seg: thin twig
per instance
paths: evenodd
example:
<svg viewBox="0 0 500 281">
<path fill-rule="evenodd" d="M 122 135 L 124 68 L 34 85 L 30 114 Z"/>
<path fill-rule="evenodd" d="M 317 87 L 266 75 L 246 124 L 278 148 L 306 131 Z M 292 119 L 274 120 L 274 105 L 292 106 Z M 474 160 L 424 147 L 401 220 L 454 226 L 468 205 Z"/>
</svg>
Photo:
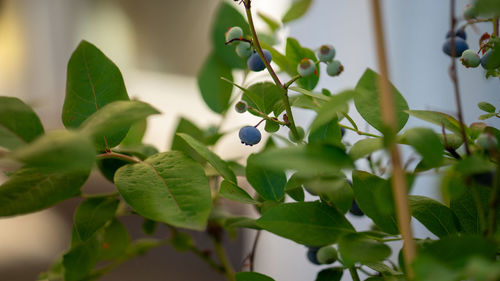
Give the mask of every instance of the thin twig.
<svg viewBox="0 0 500 281">
<path fill-rule="evenodd" d="M 385 136 L 390 140 L 389 147 L 393 169 L 392 186 L 397 215 L 398 223 L 404 243 L 403 248 L 403 255 L 409 279 L 412 280 L 414 275 L 411 265 L 411 263 L 416 254 L 416 247 L 413 239 L 412 230 L 410 222 L 411 218 L 407 194 L 407 187 L 406 178 L 401 165 L 401 161 L 397 145 L 394 140 L 395 136 L 396 118 L 394 102 L 388 76 L 389 74 L 386 56 L 380 4 L 379 0 L 374 0 L 372 8 L 376 38 L 378 64 L 381 72 L 379 84 L 380 88 L 380 104 L 384 123 L 389 129 Z"/>
<path fill-rule="evenodd" d="M 99 153 L 96 157 L 99 159 L 117 159 L 127 161 L 131 163 L 138 163 L 142 161 L 138 159 L 125 154 L 123 154 L 114 152 L 110 152 L 112 151 L 100 154 Z"/>
</svg>

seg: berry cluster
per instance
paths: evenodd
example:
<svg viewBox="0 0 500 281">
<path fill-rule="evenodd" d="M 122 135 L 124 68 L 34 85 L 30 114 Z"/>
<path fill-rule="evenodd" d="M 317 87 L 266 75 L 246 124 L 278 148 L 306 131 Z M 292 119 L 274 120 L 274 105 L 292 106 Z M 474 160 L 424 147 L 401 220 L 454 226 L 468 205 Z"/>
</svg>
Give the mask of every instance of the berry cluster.
<svg viewBox="0 0 500 281">
<path fill-rule="evenodd" d="M 344 69 L 344 68 L 340 61 L 334 59 L 336 53 L 335 49 L 332 45 L 326 44 L 320 47 L 317 52 L 317 56 L 319 61 L 327 64 L 327 74 L 330 76 L 338 76 Z M 312 60 L 307 58 L 303 58 L 299 63 L 297 67 L 297 71 L 300 76 L 305 77 L 312 75 L 316 70 L 316 64 Z"/>
<path fill-rule="evenodd" d="M 244 33 L 240 26 L 235 26 L 228 29 L 226 33 L 226 44 L 236 45 L 235 50 L 238 56 L 244 59 L 247 59 L 247 64 L 248 68 L 252 71 L 257 72 L 261 71 L 265 69 L 265 64 L 257 52 L 253 48 L 250 40 L 244 38 Z M 272 53 L 264 48 L 263 53 L 267 61 L 270 62 L 272 61 Z"/>
</svg>

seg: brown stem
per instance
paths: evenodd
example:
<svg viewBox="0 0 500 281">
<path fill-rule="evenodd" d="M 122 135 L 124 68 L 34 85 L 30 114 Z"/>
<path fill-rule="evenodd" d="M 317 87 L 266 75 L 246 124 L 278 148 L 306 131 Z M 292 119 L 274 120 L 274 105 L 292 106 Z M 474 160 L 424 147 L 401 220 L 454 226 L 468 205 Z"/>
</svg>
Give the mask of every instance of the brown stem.
<svg viewBox="0 0 500 281">
<path fill-rule="evenodd" d="M 455 36 L 450 36 L 451 42 L 450 40 L 451 54 L 451 64 L 449 70 L 449 75 L 453 85 L 457 110 L 458 119 L 460 123 L 461 135 L 465 148 L 467 155 L 470 155 L 470 150 L 468 144 L 466 132 L 463 117 L 462 108 L 458 83 L 458 78 L 456 70 L 456 61 Z M 450 29 L 453 33 L 454 29 L 455 31 L 456 19 L 454 15 L 455 7 L 455 0 L 450 0 Z"/>
<path fill-rule="evenodd" d="M 382 115 L 384 123 L 389 129 L 384 136 L 390 140 L 389 147 L 393 169 L 392 186 L 394 199 L 396 207 L 398 223 L 402 236 L 404 242 L 403 247 L 403 255 L 409 279 L 412 280 L 414 275 L 411 265 L 411 263 L 416 253 L 416 247 L 413 239 L 412 230 L 410 222 L 411 218 L 407 194 L 407 185 L 405 176 L 402 167 L 398 148 L 396 142 L 394 141 L 396 124 L 397 124 L 393 96 L 390 85 L 388 75 L 389 74 L 386 56 L 382 19 L 379 0 L 374 0 L 372 8 L 376 38 L 378 64 L 381 72 L 379 84 L 380 86 L 380 103 Z"/>
</svg>

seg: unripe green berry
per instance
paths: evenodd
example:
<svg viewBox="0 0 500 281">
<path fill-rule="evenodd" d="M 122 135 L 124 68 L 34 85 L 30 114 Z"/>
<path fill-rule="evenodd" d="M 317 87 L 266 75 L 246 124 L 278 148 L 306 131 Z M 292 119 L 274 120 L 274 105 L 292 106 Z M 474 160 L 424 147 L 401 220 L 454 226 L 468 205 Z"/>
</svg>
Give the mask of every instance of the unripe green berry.
<svg viewBox="0 0 500 281">
<path fill-rule="evenodd" d="M 333 61 L 327 64 L 327 68 L 326 70 L 328 75 L 331 76 L 336 76 L 343 72 L 344 68 L 342 64 L 337 60 L 333 60 Z"/>
<path fill-rule="evenodd" d="M 305 132 L 303 128 L 297 125 L 296 130 L 297 128 L 298 138 L 296 138 L 292 131 L 293 130 L 290 130 L 288 135 L 290 140 L 297 143 L 301 141 L 304 137 L 305 136 Z"/>
<path fill-rule="evenodd" d="M 243 31 L 239 26 L 236 26 L 229 28 L 227 32 L 226 33 L 225 32 L 226 42 L 228 42 L 235 39 L 241 39 L 243 36 Z"/>
<path fill-rule="evenodd" d="M 253 50 L 251 45 L 249 42 L 241 41 L 236 48 L 236 52 L 239 57 L 246 59 L 250 57 L 253 53 Z"/>
<path fill-rule="evenodd" d="M 236 112 L 241 113 L 243 113 L 247 111 L 248 107 L 248 105 L 246 101 L 242 100 L 238 101 L 235 105 L 235 108 Z"/>
<path fill-rule="evenodd" d="M 319 263 L 324 264 L 329 264 L 333 263 L 338 259 L 338 255 L 337 251 L 334 247 L 330 246 L 326 246 L 321 248 L 320 248 L 317 253 L 317 259 Z"/>
<path fill-rule="evenodd" d="M 478 54 L 472 50 L 468 49 L 470 50 L 465 50 L 462 54 L 460 60 L 464 66 L 468 67 L 472 67 L 474 68 L 480 65 L 480 58 Z"/>
<path fill-rule="evenodd" d="M 477 16 L 477 14 L 475 10 L 472 6 L 468 5 L 464 11 L 463 14 L 464 18 L 467 20 L 475 19 Z"/>
<path fill-rule="evenodd" d="M 498 143 L 497 139 L 492 135 L 487 133 L 481 133 L 476 140 L 476 144 L 485 150 L 489 150 L 493 149 L 497 147 Z"/>
<path fill-rule="evenodd" d="M 495 55 L 496 56 L 497 56 L 499 51 L 496 49 L 492 50 L 490 49 L 481 57 L 480 62 L 482 67 L 487 70 L 494 69 L 500 67 L 500 60 L 493 59 L 489 59 L 491 58 L 493 53 L 496 52 Z"/>
<path fill-rule="evenodd" d="M 303 58 L 299 63 L 297 67 L 297 72 L 303 77 L 309 76 L 309 75 L 313 74 L 316 68 L 315 64 L 311 59 Z"/>
<path fill-rule="evenodd" d="M 328 44 L 324 44 L 326 45 L 322 45 L 317 52 L 318 59 L 322 62 L 327 62 L 331 61 L 334 57 L 336 52 L 333 46 Z"/>
</svg>

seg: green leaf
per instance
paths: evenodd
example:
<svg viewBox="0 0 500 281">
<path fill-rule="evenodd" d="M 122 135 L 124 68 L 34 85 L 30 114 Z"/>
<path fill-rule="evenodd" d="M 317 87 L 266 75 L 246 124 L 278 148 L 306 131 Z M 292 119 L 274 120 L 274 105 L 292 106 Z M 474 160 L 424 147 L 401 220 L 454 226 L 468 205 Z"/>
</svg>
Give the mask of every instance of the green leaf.
<svg viewBox="0 0 500 281">
<path fill-rule="evenodd" d="M 266 167 L 278 170 L 285 170 L 289 169 L 299 171 L 303 176 L 314 175 L 325 173 L 327 174 L 339 169 L 353 167 L 353 162 L 349 156 L 340 148 L 335 146 L 324 144 L 325 145 L 312 144 L 307 145 L 293 146 L 289 147 L 269 149 L 255 156 L 255 162 L 262 167 Z"/>
<path fill-rule="evenodd" d="M 314 202 L 298 202 L 296 203 L 289 203 L 281 204 L 269 210 L 263 214 L 261 218 L 257 220 L 257 224 L 266 230 L 275 234 L 294 241 L 298 243 L 310 246 L 322 246 L 332 244 L 336 242 L 339 236 L 345 233 L 354 231 L 353 227 L 339 211 L 325 204 Z"/>
<path fill-rule="evenodd" d="M 138 213 L 147 218 L 180 227 L 198 230 L 204 229 L 211 209 L 211 196 L 208 181 L 201 166 L 180 152 L 170 151 L 152 156 L 142 162 L 121 167 L 115 174 L 115 184 L 126 202 Z"/>
<path fill-rule="evenodd" d="M 315 93 L 299 87 L 296 87 L 292 86 L 294 87 L 289 87 L 289 89 L 300 93 L 304 95 L 309 96 L 313 98 L 325 101 L 329 101 L 330 99 L 331 98 L 324 95 Z"/>
<path fill-rule="evenodd" d="M 62 171 L 40 167 L 33 167 L 25 166 L 17 171 L 9 177 L 7 181 L 0 186 L 0 217 L 30 213 L 44 209 L 66 199 L 80 195 L 80 189 L 87 179 L 91 169 L 84 171 Z"/>
<path fill-rule="evenodd" d="M 449 208 L 437 201 L 427 197 L 422 196 L 410 195 L 409 197 L 409 201 L 413 217 L 420 221 L 426 228 L 438 237 L 443 237 L 458 232 L 460 228 L 457 217 L 455 215 Z"/>
<path fill-rule="evenodd" d="M 323 201 L 333 204 L 341 213 L 345 214 L 351 207 L 353 199 L 353 193 L 352 189 L 344 177 L 328 177 L 326 178 L 317 178 L 313 180 L 306 183 L 308 189 L 319 195 Z"/>
<path fill-rule="evenodd" d="M 496 110 L 495 106 L 487 102 L 479 102 L 478 105 L 479 109 L 480 109 L 486 112 L 490 113 L 494 113 Z"/>
<path fill-rule="evenodd" d="M 63 130 L 51 131 L 29 144 L 20 148 L 12 153 L 12 157 L 15 159 L 35 167 L 49 168 L 65 170 L 90 170 L 95 160 L 95 151 L 92 143 L 90 139 L 78 132 Z"/>
<path fill-rule="evenodd" d="M 247 228 L 252 229 L 259 230 L 263 229 L 259 226 L 258 227 L 256 220 L 245 217 L 230 217 L 225 220 L 225 222 L 224 226 L 228 228 Z"/>
<path fill-rule="evenodd" d="M 201 143 L 189 135 L 187 134 L 179 133 L 178 135 L 199 154 L 213 166 L 221 175 L 224 179 L 234 184 L 238 183 L 237 182 L 236 177 L 233 172 L 229 167 L 229 165 L 218 156 Z"/>
<path fill-rule="evenodd" d="M 489 16 L 493 14 L 498 16 L 499 14 L 500 16 L 500 1 L 498 0 L 476 0 L 473 7 L 475 11 L 482 15 L 486 15 Z"/>
<path fill-rule="evenodd" d="M 206 160 L 202 157 L 188 144 L 177 134 L 181 133 L 185 133 L 198 140 L 203 139 L 204 135 L 204 132 L 188 119 L 181 117 L 178 122 L 172 142 L 171 149 L 183 152 L 190 157 L 198 162 L 202 163 Z"/>
<path fill-rule="evenodd" d="M 226 82 L 220 79 L 223 77 L 233 82 L 232 72 L 230 67 L 224 63 L 216 56 L 213 54 L 208 56 L 201 69 L 198 75 L 198 85 L 203 99 L 209 108 L 216 113 L 220 113 L 224 112 L 228 109 L 232 91 L 233 85 Z"/>
<path fill-rule="evenodd" d="M 354 98 L 354 103 L 357 110 L 363 118 L 368 123 L 380 132 L 384 132 L 384 126 L 379 103 L 380 97 L 379 74 L 368 68 L 361 77 L 356 86 L 356 90 L 358 93 Z M 399 91 L 391 84 L 394 101 L 397 123 L 396 132 L 400 131 L 406 123 L 409 117 L 407 112 L 404 112 L 409 109 L 406 101 Z"/>
<path fill-rule="evenodd" d="M 39 118 L 31 108 L 19 99 L 14 97 L 10 97 L 0 96 L 0 147 L 4 147 L 11 150 L 18 148 L 32 141 L 45 132 Z"/>
<path fill-rule="evenodd" d="M 144 136 L 147 129 L 147 124 L 148 124 L 146 119 L 143 119 L 132 124 L 127 134 L 120 144 L 122 146 L 127 146 L 138 145 L 142 143 L 142 140 Z"/>
<path fill-rule="evenodd" d="M 444 126 L 445 128 L 458 135 L 461 135 L 460 122 L 453 117 L 444 113 L 439 112 L 435 111 L 417 110 L 408 110 L 407 113 L 415 117 L 428 122 L 438 125 L 439 127 Z M 467 133 L 467 127 L 465 126 Z"/>
<path fill-rule="evenodd" d="M 288 73 L 289 75 L 294 76 L 298 74 L 297 70 L 297 66 L 302 59 L 307 58 L 312 60 L 317 61 L 315 54 L 312 50 L 301 46 L 299 42 L 295 39 L 290 37 L 287 40 L 285 53 L 290 65 L 292 66 L 293 72 Z M 301 87 L 307 90 L 313 90 L 319 81 L 319 77 L 320 69 L 318 64 L 316 70 L 317 75 L 311 75 L 307 77 L 302 77 L 295 82 Z"/>
<path fill-rule="evenodd" d="M 114 218 L 119 202 L 118 198 L 115 196 L 101 196 L 89 198 L 82 202 L 76 209 L 74 217 L 74 226 L 80 240 L 85 242 L 89 239 L 110 220 Z"/>
<path fill-rule="evenodd" d="M 66 94 L 63 108 L 62 117 L 63 124 L 67 128 L 77 128 L 90 116 L 104 106 L 109 103 L 120 100 L 129 100 L 129 99 L 121 73 L 117 66 L 98 49 L 97 47 L 86 41 L 81 41 L 77 48 L 73 53 L 68 63 L 67 74 Z M 106 135 L 106 138 L 101 141 L 99 147 L 106 148 L 106 142 L 108 147 L 113 147 L 119 144 L 126 135 L 128 131 L 128 127 L 113 134 Z"/>
<path fill-rule="evenodd" d="M 236 9 L 237 5 L 222 1 L 219 6 L 216 13 L 214 13 L 211 34 L 213 50 L 214 50 L 214 55 L 218 57 L 229 69 L 233 68 L 244 69 L 247 67 L 245 60 L 237 56 L 234 45 L 225 45 L 225 34 L 230 27 L 237 26 L 243 29 L 244 36 L 250 34 L 249 25 L 241 13 Z"/>
<path fill-rule="evenodd" d="M 316 278 L 315 281 L 340 281 L 342 277 L 343 273 L 343 268 L 335 267 L 330 267 L 332 268 L 327 268 L 322 270 L 318 273 Z"/>
<path fill-rule="evenodd" d="M 257 14 L 267 25 L 271 30 L 273 32 L 280 28 L 281 24 L 277 21 L 271 17 L 259 11 L 258 10 Z"/>
<path fill-rule="evenodd" d="M 455 170 L 465 176 L 470 175 L 490 172 L 494 171 L 495 165 L 486 158 L 478 154 L 474 154 L 468 157 L 462 158 L 455 166 Z"/>
<path fill-rule="evenodd" d="M 158 226 L 158 222 L 148 219 L 145 218 L 141 226 L 144 233 L 144 234 L 149 235 L 153 235 L 156 231 Z"/>
<path fill-rule="evenodd" d="M 427 128 L 411 128 L 413 129 L 406 130 L 402 136 L 403 142 L 411 146 L 422 156 L 422 160 L 423 164 L 427 167 L 436 167 L 440 166 L 443 161 L 443 157 L 444 149 L 442 144 L 439 138 L 436 133 L 432 130 Z"/>
<path fill-rule="evenodd" d="M 181 232 L 175 232 L 171 238 L 170 241 L 175 250 L 179 251 L 180 252 L 184 252 L 193 248 L 194 246 L 194 242 L 192 238 L 189 234 Z"/>
<path fill-rule="evenodd" d="M 103 241 L 101 244 L 100 259 L 107 260 L 111 260 L 117 258 L 124 255 L 131 242 L 130 236 L 126 228 L 122 222 L 115 218 L 111 222 L 104 230 L 104 234 Z"/>
<path fill-rule="evenodd" d="M 257 159 L 258 155 L 253 154 L 248 157 L 247 161 L 246 172 L 246 177 L 248 181 L 257 192 L 261 196 L 266 200 L 278 201 L 282 199 L 285 193 L 284 190 L 286 183 L 286 174 L 282 171 L 278 171 L 270 169 L 267 167 L 261 166 Z"/>
<path fill-rule="evenodd" d="M 353 188 L 356 201 L 363 212 L 374 221 L 374 223 L 384 231 L 391 234 L 395 234 L 399 233 L 396 217 L 394 210 L 393 204 L 391 185 L 389 181 L 363 171 L 355 170 L 352 175 L 353 181 Z"/>
<path fill-rule="evenodd" d="M 316 117 L 311 125 L 311 131 L 315 131 L 325 124 L 329 123 L 333 120 L 338 118 L 338 112 L 344 110 L 345 106 L 350 99 L 355 98 L 360 94 L 355 90 L 346 90 L 338 94 L 328 97 L 329 101 L 322 105 Z"/>
<path fill-rule="evenodd" d="M 97 148 L 99 146 L 100 140 L 110 135 L 118 135 L 124 130 L 128 130 L 133 124 L 146 118 L 150 115 L 161 113 L 158 111 L 149 104 L 138 101 L 114 101 L 104 106 L 98 111 L 87 118 L 80 126 L 81 132 L 90 136 L 95 140 Z M 123 138 L 118 141 L 121 142 L 125 137 L 124 135 Z M 114 146 L 112 142 L 111 146 Z"/>
<path fill-rule="evenodd" d="M 255 201 L 247 192 L 236 185 L 228 181 L 224 180 L 221 184 L 220 186 L 219 195 L 224 198 L 235 201 L 247 204 L 259 204 L 259 202 Z"/>
<path fill-rule="evenodd" d="M 261 82 L 252 85 L 243 93 L 242 100 L 246 101 L 250 107 L 252 107 L 266 114 L 272 113 L 275 103 L 282 99 L 279 88 L 273 83 L 269 82 Z"/>
<path fill-rule="evenodd" d="M 239 272 L 235 274 L 235 277 L 236 281 L 273 281 L 275 280 L 265 275 L 255 272 Z"/>
<path fill-rule="evenodd" d="M 391 251 L 390 247 L 378 241 L 372 240 L 361 234 L 355 233 L 349 233 L 341 237 L 338 243 L 338 248 L 342 258 L 343 264 L 347 266 L 351 266 L 357 263 L 369 263 L 378 261 L 383 260 L 391 255 Z"/>
<path fill-rule="evenodd" d="M 302 184 L 302 180 L 299 174 L 298 173 L 294 173 L 288 180 L 285 186 L 285 191 L 290 197 L 296 201 L 304 201 L 305 197 L 304 190 Z"/>
<path fill-rule="evenodd" d="M 83 243 L 79 244 L 71 249 L 70 251 L 63 256 L 63 264 L 65 269 L 64 280 L 69 281 L 78 281 L 82 280 L 89 275 L 94 267 L 97 263 L 99 259 L 101 244 L 96 234 L 92 238 Z"/>
<path fill-rule="evenodd" d="M 282 20 L 283 23 L 291 22 L 292 21 L 301 18 L 308 10 L 312 3 L 312 0 L 295 0 L 293 4 L 291 6 L 287 11 L 283 17 Z"/>
<path fill-rule="evenodd" d="M 428 255 L 418 255 L 418 256 L 413 263 L 413 267 L 415 272 L 416 280 L 437 281 L 455 281 L 460 280 L 460 273 L 455 270 L 449 268 L 444 265 L 440 262 L 439 258 L 435 258 Z"/>
<path fill-rule="evenodd" d="M 354 144 L 351 148 L 349 152 L 349 155 L 355 160 L 359 159 L 368 155 L 383 148 L 383 139 L 381 138 L 367 138 L 359 141 Z"/>
<path fill-rule="evenodd" d="M 478 120 L 486 120 L 490 118 L 494 117 L 498 114 L 496 113 L 486 113 L 488 114 L 483 114 L 478 117 Z"/>
</svg>

